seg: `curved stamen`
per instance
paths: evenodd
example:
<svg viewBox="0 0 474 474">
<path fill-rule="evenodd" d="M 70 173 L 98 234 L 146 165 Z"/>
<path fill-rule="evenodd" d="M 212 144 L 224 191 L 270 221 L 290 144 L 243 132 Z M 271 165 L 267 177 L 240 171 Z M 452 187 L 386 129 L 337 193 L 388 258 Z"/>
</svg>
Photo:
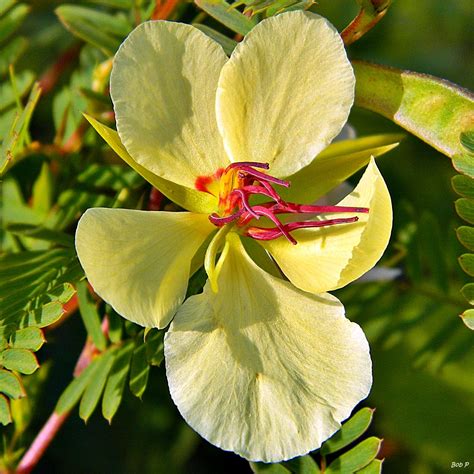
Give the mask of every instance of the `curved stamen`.
<svg viewBox="0 0 474 474">
<path fill-rule="evenodd" d="M 243 208 L 241 209 L 235 213 L 228 216 L 222 217 L 219 216 L 215 213 L 211 214 L 209 217 L 210 222 L 215 225 L 219 227 L 232 222 L 241 217 L 244 212 Z"/>
<path fill-rule="evenodd" d="M 232 195 L 238 194 L 241 198 L 241 201 L 244 208 L 248 213 L 254 217 L 254 218 L 259 219 L 260 217 L 253 209 L 250 205 L 248 201 L 248 194 L 246 193 L 241 189 L 234 189 L 231 194 Z"/>
<path fill-rule="evenodd" d="M 243 166 L 238 174 L 240 178 L 244 178 L 248 176 L 252 176 L 261 182 L 263 181 L 267 182 L 271 182 L 285 187 L 290 187 L 290 182 L 282 180 L 266 174 L 253 169 L 249 167 Z"/>
<path fill-rule="evenodd" d="M 280 231 L 282 236 L 283 234 L 287 239 L 289 241 L 294 245 L 296 245 L 296 241 L 289 233 L 285 228 L 285 227 L 278 219 L 273 212 L 265 207 L 261 206 L 254 206 L 254 210 L 258 215 L 264 216 L 270 219 L 277 227 Z"/>
<path fill-rule="evenodd" d="M 232 169 L 236 169 L 252 167 L 260 168 L 269 170 L 269 165 L 268 163 L 256 162 L 235 162 L 231 164 L 226 168 L 226 171 Z"/>
</svg>

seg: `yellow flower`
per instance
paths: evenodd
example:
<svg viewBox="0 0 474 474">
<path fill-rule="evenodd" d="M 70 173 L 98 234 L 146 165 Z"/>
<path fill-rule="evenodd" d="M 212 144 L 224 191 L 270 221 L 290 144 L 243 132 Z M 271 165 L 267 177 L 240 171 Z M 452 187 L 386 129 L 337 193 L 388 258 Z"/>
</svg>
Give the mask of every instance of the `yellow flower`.
<svg viewBox="0 0 474 474">
<path fill-rule="evenodd" d="M 345 318 L 342 303 L 325 292 L 344 286 L 370 269 L 380 258 L 388 242 L 391 226 L 391 205 L 386 186 L 372 159 L 356 189 L 335 207 L 302 206 L 292 202 L 293 197 L 307 197 L 309 203 L 369 161 L 369 153 L 354 146 L 350 154 L 334 156 L 334 151 L 320 153 L 343 127 L 353 101 L 354 76 L 337 31 L 325 19 L 310 13 L 290 12 L 262 21 L 243 40 L 228 59 L 220 46 L 191 25 L 167 22 L 151 22 L 140 25 L 124 42 L 115 57 L 110 86 L 119 134 L 90 118 L 91 123 L 123 159 L 170 198 L 192 212 L 151 212 L 117 209 L 89 209 L 80 220 L 75 239 L 79 258 L 94 289 L 122 316 L 145 327 L 165 328 L 171 321 L 165 340 L 166 371 L 172 397 L 187 423 L 211 443 L 254 461 L 275 462 L 301 455 L 315 449 L 337 430 L 358 402 L 367 396 L 371 386 L 371 363 L 367 341 L 360 327 Z M 202 293 L 184 301 L 188 278 L 203 262 L 210 278 Z M 371 154 L 380 154 L 390 147 L 368 147 Z M 289 282 L 279 275 L 268 255 L 272 256 Z"/>
</svg>

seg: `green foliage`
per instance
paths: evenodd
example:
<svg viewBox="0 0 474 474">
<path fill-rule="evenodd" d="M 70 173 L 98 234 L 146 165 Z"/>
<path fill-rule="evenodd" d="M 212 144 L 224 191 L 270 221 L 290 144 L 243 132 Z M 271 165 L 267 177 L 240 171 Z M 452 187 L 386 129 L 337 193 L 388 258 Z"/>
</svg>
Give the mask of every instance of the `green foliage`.
<svg viewBox="0 0 474 474">
<path fill-rule="evenodd" d="M 272 464 L 256 463 L 250 462 L 253 473 L 283 474 L 287 473 L 300 474 L 317 474 L 321 473 L 342 474 L 361 472 L 365 468 L 369 473 L 380 472 L 382 461 L 375 459 L 379 452 L 382 442 L 379 438 L 371 437 L 359 442 L 355 446 L 341 454 L 340 451 L 358 441 L 369 427 L 372 421 L 374 410 L 369 408 L 362 408 L 343 424 L 340 430 L 322 445 L 320 449 L 309 455 L 304 456 L 280 463 Z M 327 465 L 327 455 L 331 455 L 331 463 Z M 318 464 L 312 456 L 319 457 Z M 332 453 L 338 452 L 336 456 Z"/>
</svg>

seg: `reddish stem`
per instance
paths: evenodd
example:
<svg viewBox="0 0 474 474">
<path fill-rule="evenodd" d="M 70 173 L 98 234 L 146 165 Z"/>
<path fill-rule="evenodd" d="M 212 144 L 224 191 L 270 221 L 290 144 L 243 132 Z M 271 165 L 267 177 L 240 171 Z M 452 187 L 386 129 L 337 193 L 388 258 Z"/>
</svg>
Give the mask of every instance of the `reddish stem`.
<svg viewBox="0 0 474 474">
<path fill-rule="evenodd" d="M 27 474 L 31 472 L 38 463 L 71 412 L 71 411 L 60 414 L 53 412 L 43 427 L 40 431 L 27 451 L 22 458 L 15 472 L 17 474 Z M 74 377 L 78 377 L 82 372 L 92 361 L 95 355 L 99 352 L 90 338 L 88 338 L 79 357 L 74 370 Z M 108 320 L 106 316 L 102 322 L 102 330 L 106 335 L 108 332 Z"/>
<path fill-rule="evenodd" d="M 151 16 L 151 20 L 165 20 L 169 18 L 177 6 L 180 0 L 157 0 L 155 8 Z"/>
</svg>

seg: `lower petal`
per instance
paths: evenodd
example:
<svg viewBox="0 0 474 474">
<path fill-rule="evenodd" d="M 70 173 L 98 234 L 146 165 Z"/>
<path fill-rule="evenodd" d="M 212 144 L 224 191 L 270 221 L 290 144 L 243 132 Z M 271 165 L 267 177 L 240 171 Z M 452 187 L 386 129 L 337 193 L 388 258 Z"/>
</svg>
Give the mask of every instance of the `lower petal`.
<svg viewBox="0 0 474 474">
<path fill-rule="evenodd" d="M 389 241 L 392 224 L 392 210 L 390 197 L 385 183 L 373 158 L 355 190 L 337 205 L 352 207 L 369 207 L 369 214 L 357 214 L 359 221 L 354 223 L 334 225 L 326 227 L 296 230 L 293 235 L 298 244 L 292 245 L 283 237 L 262 243 L 265 249 L 269 251 L 283 272 L 294 285 L 305 291 L 316 293 L 333 290 L 344 286 L 363 275 L 373 267 L 381 257 Z M 352 217 L 356 215 L 352 213 L 338 213 L 331 217 Z"/>
<path fill-rule="evenodd" d="M 184 299 L 190 272 L 190 266 L 193 256 L 210 233 L 214 228 L 205 215 L 182 212 L 153 212 L 119 209 L 94 208 L 87 211 L 80 219 L 76 234 L 76 247 L 79 258 L 88 279 L 97 294 L 110 304 L 121 315 L 131 321 L 146 327 L 157 327 L 162 328 L 168 325 L 176 310 Z"/>
<path fill-rule="evenodd" d="M 368 394 L 371 386 L 371 363 L 367 341 L 360 327 L 345 318 L 343 305 L 333 296 L 326 294 L 312 296 L 295 289 L 292 285 L 268 274 L 255 265 L 245 252 L 237 235 L 230 233 L 219 263 L 219 291 L 215 295 L 207 282 L 202 294 L 191 297 L 179 309 L 165 338 L 166 371 L 172 398 L 188 424 L 210 442 L 253 461 L 276 462 L 304 454 L 317 448 L 340 427 L 340 422 L 349 416 L 354 406 Z"/>
</svg>

